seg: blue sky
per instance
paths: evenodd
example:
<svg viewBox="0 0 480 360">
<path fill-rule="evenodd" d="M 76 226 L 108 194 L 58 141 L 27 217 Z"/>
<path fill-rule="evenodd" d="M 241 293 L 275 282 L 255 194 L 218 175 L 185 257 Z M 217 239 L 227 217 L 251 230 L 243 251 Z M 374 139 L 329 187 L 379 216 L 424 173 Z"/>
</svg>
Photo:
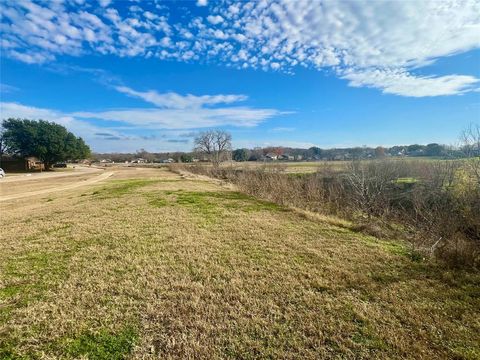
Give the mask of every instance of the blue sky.
<svg viewBox="0 0 480 360">
<path fill-rule="evenodd" d="M 1 3 L 1 43 L 0 105 L 1 117 L 42 118 L 60 123 L 85 139 L 95 151 L 129 152 L 142 148 L 152 151 L 191 150 L 194 135 L 203 129 L 224 128 L 232 133 L 235 147 L 248 147 L 278 145 L 298 147 L 339 147 L 440 142 L 454 145 L 461 130 L 471 123 L 480 123 L 480 2 L 465 0 L 461 4 L 453 1 L 358 2 L 268 1 L 245 2 L 223 1 L 85 1 L 81 0 L 47 1 L 6 0 Z"/>
</svg>

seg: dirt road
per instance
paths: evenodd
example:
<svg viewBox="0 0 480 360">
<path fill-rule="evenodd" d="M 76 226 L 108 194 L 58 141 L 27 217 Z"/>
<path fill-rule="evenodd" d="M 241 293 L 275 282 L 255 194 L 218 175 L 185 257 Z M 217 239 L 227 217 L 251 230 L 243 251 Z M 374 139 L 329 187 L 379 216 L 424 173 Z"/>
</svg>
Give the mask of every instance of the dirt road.
<svg viewBox="0 0 480 360">
<path fill-rule="evenodd" d="M 91 174 L 101 172 L 105 170 L 98 168 L 85 167 L 77 167 L 74 169 L 69 168 L 69 171 L 65 171 L 43 172 L 23 174 L 10 176 L 7 173 L 7 177 L 0 180 L 0 185 L 7 183 L 38 180 L 48 179 L 53 178 L 73 176 L 78 176 L 84 174 Z"/>
<path fill-rule="evenodd" d="M 73 189 L 87 185 L 90 185 L 108 178 L 115 173 L 112 171 L 104 172 L 103 170 L 91 168 L 80 168 L 70 172 L 46 173 L 33 174 L 30 176 L 17 176 L 10 178 L 6 178 L 0 181 L 0 202 L 46 194 Z"/>
</svg>

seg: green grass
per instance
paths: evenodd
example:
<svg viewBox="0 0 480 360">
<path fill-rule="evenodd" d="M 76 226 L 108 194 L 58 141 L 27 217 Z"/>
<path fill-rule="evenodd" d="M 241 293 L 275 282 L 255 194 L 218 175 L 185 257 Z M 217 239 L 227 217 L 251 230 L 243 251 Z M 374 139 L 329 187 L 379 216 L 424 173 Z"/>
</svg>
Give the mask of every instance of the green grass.
<svg viewBox="0 0 480 360">
<path fill-rule="evenodd" d="M 0 326 L 6 323 L 14 317 L 15 312 L 30 305 L 35 302 L 42 300 L 47 292 L 54 286 L 67 276 L 66 271 L 66 260 L 69 255 L 68 253 L 38 252 L 29 252 L 13 259 L 4 264 L 4 268 L 1 273 L 4 284 L 0 289 Z M 20 356 L 15 353 L 13 344 L 17 343 L 16 334 L 12 332 L 3 336 L 3 339 L 0 333 L 0 359 L 19 359 L 28 358 L 30 357 Z"/>
<path fill-rule="evenodd" d="M 128 354 L 130 353 L 138 337 L 137 331 L 134 327 L 128 326 L 118 332 L 114 333 L 104 329 L 95 333 L 87 332 L 73 339 L 64 339 L 62 346 L 63 350 L 69 357 L 74 358 L 86 357 L 90 359 L 103 360 L 117 360 L 126 359 Z"/>
<path fill-rule="evenodd" d="M 221 192 L 213 192 L 211 191 L 199 192 L 178 191 L 170 194 L 174 195 L 177 204 L 193 209 L 197 214 L 201 215 L 211 222 L 215 222 L 221 215 L 225 215 L 225 210 L 231 210 L 233 211 L 240 210 L 244 212 L 261 211 L 279 211 L 284 209 L 280 206 L 271 202 L 258 200 L 248 195 L 238 192 L 225 191 Z"/>
<path fill-rule="evenodd" d="M 148 202 L 151 206 L 158 207 L 172 206 L 179 205 L 188 209 L 194 214 L 202 218 L 208 223 L 214 223 L 223 216 L 228 216 L 228 212 L 234 212 L 238 210 L 245 212 L 268 211 L 284 211 L 285 209 L 275 203 L 259 200 L 240 192 L 224 191 L 206 191 L 202 192 L 177 190 L 178 191 L 151 191 L 142 195 L 147 198 Z"/>
<path fill-rule="evenodd" d="M 4 311 L 9 312 L 12 308 L 16 308 L 28 305 L 28 303 L 40 299 L 51 284 L 57 282 L 66 275 L 66 260 L 72 254 L 69 252 L 58 253 L 54 252 L 29 252 L 8 261 L 4 264 L 3 275 L 4 286 L 0 290 L 0 299 L 5 301 L 4 306 L 0 308 L 0 314 Z M 5 319 L 0 315 L 0 322 Z"/>
<path fill-rule="evenodd" d="M 170 204 L 168 200 L 164 198 L 157 194 L 156 196 L 148 196 L 150 197 L 149 202 L 149 204 L 155 207 L 160 208 L 166 206 L 167 206 Z"/>
<path fill-rule="evenodd" d="M 131 180 L 117 180 L 113 181 L 108 187 L 104 187 L 100 189 L 93 192 L 92 194 L 102 199 L 110 198 L 115 197 L 119 197 L 132 192 L 143 187 L 156 183 L 159 180 L 145 179 L 133 179 Z"/>
</svg>

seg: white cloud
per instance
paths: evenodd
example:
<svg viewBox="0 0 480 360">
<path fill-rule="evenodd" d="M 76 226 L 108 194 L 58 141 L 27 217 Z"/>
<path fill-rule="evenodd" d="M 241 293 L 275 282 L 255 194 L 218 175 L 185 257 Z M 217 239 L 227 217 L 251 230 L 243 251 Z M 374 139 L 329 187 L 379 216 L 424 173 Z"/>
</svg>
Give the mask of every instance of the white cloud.
<svg viewBox="0 0 480 360">
<path fill-rule="evenodd" d="M 228 7 L 228 11 L 231 15 L 235 15 L 239 13 L 240 11 L 239 6 L 235 4 L 233 4 Z"/>
<path fill-rule="evenodd" d="M 86 3 L 73 9 L 62 2 L 23 1 L 2 4 L 2 52 L 7 56 L 28 63 L 44 63 L 53 61 L 57 55 L 80 56 L 87 53 L 108 54 L 132 57 L 136 56 L 185 61 L 211 61 L 239 68 L 249 67 L 271 71 L 291 72 L 298 66 L 329 70 L 350 81 L 351 86 L 365 86 L 377 88 L 386 93 L 408 96 L 433 96 L 458 94 L 474 90 L 476 78 L 467 74 L 419 74 L 419 68 L 427 66 L 444 57 L 460 54 L 480 47 L 480 0 L 370 1 L 330 1 L 290 0 L 239 2 L 229 1 L 212 9 L 213 13 L 203 17 L 197 16 L 169 23 L 168 10 L 163 7 L 153 15 L 141 1 L 136 5 L 138 12 L 126 14 L 115 9 L 116 3 L 109 3 L 107 10 L 99 10 Z M 197 5 L 206 6 L 207 0 L 198 0 Z"/>
<path fill-rule="evenodd" d="M 9 85 L 4 83 L 0 83 L 0 93 L 10 93 L 20 90 L 17 87 Z"/>
<path fill-rule="evenodd" d="M 33 54 L 21 53 L 15 50 L 13 50 L 8 53 L 11 57 L 26 63 L 29 64 L 41 64 L 54 59 L 54 56 L 51 55 L 47 53 L 35 53 Z"/>
<path fill-rule="evenodd" d="M 200 7 L 203 7 L 208 5 L 208 0 L 197 0 L 196 5 Z"/>
<path fill-rule="evenodd" d="M 276 132 L 290 132 L 295 131 L 295 128 L 291 127 L 275 127 L 277 128 L 272 128 L 271 131 Z"/>
<path fill-rule="evenodd" d="M 219 15 L 214 15 L 216 16 L 210 15 L 208 16 L 207 17 L 207 21 L 214 25 L 216 25 L 221 23 L 225 20 Z"/>
<path fill-rule="evenodd" d="M 106 129 L 95 126 L 87 122 L 81 121 L 70 115 L 56 110 L 34 107 L 11 102 L 0 102 L 0 119 L 15 118 L 39 119 L 52 121 L 64 126 L 78 136 L 80 136 L 86 139 L 92 139 L 95 133 L 105 132 Z M 117 132 L 110 130 L 108 132 L 115 136 L 121 136 Z"/>
<path fill-rule="evenodd" d="M 150 135 L 134 135 L 122 133 L 115 129 L 96 126 L 86 121 L 77 118 L 71 115 L 55 110 L 28 106 L 16 103 L 6 102 L 0 102 L 0 118 L 20 118 L 41 119 L 55 122 L 66 127 L 70 131 L 72 131 L 75 135 L 80 136 L 91 146 L 94 151 L 101 152 L 134 152 L 141 148 L 145 148 L 151 151 L 187 151 L 191 149 L 191 144 L 187 142 L 180 142 L 185 138 L 175 141 L 175 137 L 182 138 L 182 132 L 174 131 L 163 132 L 163 135 L 153 135 L 150 130 Z M 171 137 L 167 140 L 167 134 Z M 131 127 L 125 128 L 131 130 Z"/>
<path fill-rule="evenodd" d="M 143 92 L 137 91 L 125 86 L 118 86 L 114 88 L 120 92 L 130 96 L 140 98 L 159 107 L 175 109 L 199 108 L 207 105 L 226 104 L 247 100 L 247 96 L 243 95 L 209 95 L 197 96 L 189 94 L 184 96 L 173 92 L 163 93 L 159 93 L 153 90 Z"/>
<path fill-rule="evenodd" d="M 78 112 L 72 113 L 73 116 L 86 119 L 97 119 L 111 121 L 118 121 L 145 129 L 185 129 L 206 128 L 226 126 L 247 127 L 256 126 L 267 119 L 284 114 L 274 109 L 257 109 L 246 107 L 232 107 L 230 108 L 219 108 L 211 109 L 207 108 L 191 109 L 160 109 L 156 108 L 138 109 L 128 109 L 94 112 Z"/>
<path fill-rule="evenodd" d="M 281 67 L 279 63 L 277 62 L 271 62 L 270 65 L 272 69 L 276 70 L 280 68 Z"/>
<path fill-rule="evenodd" d="M 111 4 L 112 0 L 99 0 L 99 2 L 100 6 L 105 7 L 109 6 Z"/>
<path fill-rule="evenodd" d="M 436 96 L 460 94 L 477 89 L 480 82 L 480 80 L 472 76 L 458 75 L 436 76 L 413 76 L 408 72 L 401 70 L 368 70 L 359 72 L 353 71 L 347 71 L 343 77 L 348 80 L 350 80 L 349 85 L 355 87 L 372 87 L 381 89 L 384 93 L 391 94 L 414 97 L 421 97 Z"/>
<path fill-rule="evenodd" d="M 147 147 L 158 150 L 189 150 L 189 144 L 183 139 L 158 140 L 154 143 L 155 133 L 159 131 L 167 131 L 182 138 L 186 130 L 215 127 L 229 126 L 240 127 L 253 127 L 269 119 L 287 113 L 272 109 L 268 109 L 235 106 L 231 107 L 210 108 L 205 106 L 214 104 L 229 103 L 244 100 L 244 95 L 182 96 L 174 93 L 160 94 L 153 91 L 149 94 L 138 92 L 138 96 L 161 107 L 162 108 L 136 108 L 101 111 L 79 111 L 69 113 L 51 109 L 40 108 L 11 102 L 0 102 L 0 119 L 15 117 L 53 121 L 64 126 L 77 135 L 82 137 L 97 151 L 133 151 L 141 147 Z M 118 122 L 117 126 L 110 125 L 106 126 L 95 125 L 99 120 Z M 130 134 L 142 132 L 150 133 L 148 137 Z M 192 107 L 191 102 L 197 104 Z"/>
<path fill-rule="evenodd" d="M 287 71 L 298 65 L 317 68 L 332 68 L 340 76 L 350 80 L 351 86 L 366 86 L 379 88 L 386 93 L 407 96 L 432 96 L 457 94 L 473 90 L 478 79 L 467 75 L 425 76 L 415 75 L 415 69 L 430 64 L 439 58 L 464 52 L 480 47 L 480 1 L 465 1 L 461 3 L 446 1 L 399 2 L 337 2 L 287 1 L 240 4 L 240 18 L 233 24 L 227 24 L 242 32 L 247 44 L 239 51 L 247 51 L 249 56 L 261 58 L 259 62 L 248 62 L 248 66 Z M 230 8 L 220 13 L 226 17 L 231 12 Z M 235 56 L 230 56 L 234 65 Z"/>
</svg>

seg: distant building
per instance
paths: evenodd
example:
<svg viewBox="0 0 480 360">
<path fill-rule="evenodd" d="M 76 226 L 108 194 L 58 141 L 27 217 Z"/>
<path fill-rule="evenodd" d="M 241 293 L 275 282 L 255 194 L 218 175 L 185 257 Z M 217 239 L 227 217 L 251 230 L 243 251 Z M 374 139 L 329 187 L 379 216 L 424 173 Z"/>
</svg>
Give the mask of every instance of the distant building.
<svg viewBox="0 0 480 360">
<path fill-rule="evenodd" d="M 283 160 L 292 161 L 294 160 L 294 156 L 288 155 L 289 154 L 284 154 L 279 156 L 278 155 L 278 160 Z"/>
<path fill-rule="evenodd" d="M 276 154 L 272 153 L 267 153 L 265 156 L 265 160 L 277 160 L 278 156 Z"/>
<path fill-rule="evenodd" d="M 0 162 L 0 167 L 7 171 L 27 171 L 44 170 L 45 168 L 44 163 L 36 157 L 29 157 L 21 158 L 23 157 L 2 156 Z"/>
</svg>

